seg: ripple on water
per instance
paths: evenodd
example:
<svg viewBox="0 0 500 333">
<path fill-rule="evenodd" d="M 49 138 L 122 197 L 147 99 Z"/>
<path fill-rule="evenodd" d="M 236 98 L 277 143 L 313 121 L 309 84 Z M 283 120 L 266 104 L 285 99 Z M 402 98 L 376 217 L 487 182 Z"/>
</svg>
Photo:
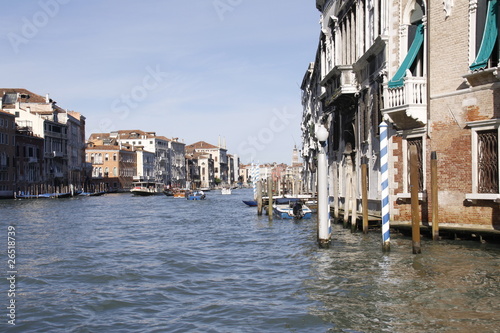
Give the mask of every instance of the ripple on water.
<svg viewBox="0 0 500 333">
<path fill-rule="evenodd" d="M 381 253 L 379 232 L 353 234 L 339 225 L 333 225 L 333 242 L 330 250 L 318 249 L 316 242 L 316 220 L 289 221 L 256 216 L 255 209 L 246 207 L 241 201 L 251 196 L 251 191 L 234 191 L 231 197 L 209 192 L 206 201 L 198 202 L 164 197 L 137 198 L 126 194 L 63 200 L 0 202 L 3 223 L 16 223 L 19 238 L 18 321 L 16 329 L 21 332 L 339 332 L 494 331 L 498 328 L 500 253 L 498 248 L 465 242 L 431 242 L 423 239 L 421 255 L 411 255 L 411 240 L 397 236 L 391 237 L 391 253 Z"/>
</svg>

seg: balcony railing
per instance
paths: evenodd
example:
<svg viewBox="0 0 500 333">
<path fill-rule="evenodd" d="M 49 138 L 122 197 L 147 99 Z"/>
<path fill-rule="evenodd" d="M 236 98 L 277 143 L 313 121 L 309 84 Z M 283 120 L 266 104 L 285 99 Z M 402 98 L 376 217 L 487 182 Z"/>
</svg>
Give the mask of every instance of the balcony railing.
<svg viewBox="0 0 500 333">
<path fill-rule="evenodd" d="M 386 82 L 384 85 L 384 107 L 382 110 L 383 113 L 388 115 L 398 127 L 403 129 L 408 128 L 413 128 L 422 126 L 427 123 L 427 104 L 426 77 L 410 77 L 405 78 L 403 86 L 399 87 L 389 88 Z"/>
</svg>

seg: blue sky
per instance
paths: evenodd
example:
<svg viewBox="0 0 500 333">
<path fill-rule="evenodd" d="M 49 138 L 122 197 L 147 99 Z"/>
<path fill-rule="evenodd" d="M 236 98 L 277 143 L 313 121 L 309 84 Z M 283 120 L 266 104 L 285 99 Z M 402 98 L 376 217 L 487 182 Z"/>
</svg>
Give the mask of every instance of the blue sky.
<svg viewBox="0 0 500 333">
<path fill-rule="evenodd" d="M 203 140 L 216 145 L 220 137 L 225 139 L 229 153 L 238 154 L 244 164 L 251 161 L 290 163 L 293 145 L 301 146 L 300 125 L 302 111 L 300 84 L 309 63 L 314 60 L 319 34 L 319 14 L 314 1 L 300 0 L 283 1 L 271 0 L 149 0 L 143 1 L 119 0 L 40 0 L 11 2 L 1 15 L 0 34 L 3 60 L 0 65 L 1 87 L 24 88 L 41 95 L 48 93 L 61 107 L 82 113 L 87 119 L 87 136 L 94 132 L 108 132 L 121 129 L 139 129 L 170 137 L 178 137 L 188 144 Z"/>
</svg>

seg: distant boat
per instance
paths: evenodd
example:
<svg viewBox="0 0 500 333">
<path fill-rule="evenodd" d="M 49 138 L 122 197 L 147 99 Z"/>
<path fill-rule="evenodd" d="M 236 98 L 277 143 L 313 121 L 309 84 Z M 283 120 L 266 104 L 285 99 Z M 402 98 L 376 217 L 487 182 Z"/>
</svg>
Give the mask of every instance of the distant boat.
<svg viewBox="0 0 500 333">
<path fill-rule="evenodd" d="M 132 194 L 140 196 L 145 196 L 158 195 L 162 193 L 163 191 L 163 185 L 164 184 L 147 181 L 139 181 L 133 183 L 133 187 L 130 191 Z"/>
<path fill-rule="evenodd" d="M 15 195 L 15 198 L 20 199 L 32 199 L 45 198 L 49 198 L 49 196 L 41 195 L 33 195 L 29 193 L 26 193 L 22 192 Z"/>
<path fill-rule="evenodd" d="M 64 192 L 66 193 L 53 193 L 51 196 L 51 198 L 68 198 L 73 196 L 73 193 L 69 192 Z"/>
<path fill-rule="evenodd" d="M 169 196 L 174 196 L 175 193 L 173 189 L 169 188 L 167 190 L 166 188 L 163 192 L 164 195 Z"/>
<path fill-rule="evenodd" d="M 278 198 L 273 206 L 273 210 L 274 214 L 284 219 L 308 219 L 312 217 L 312 212 L 300 199 L 294 198 Z"/>
<path fill-rule="evenodd" d="M 180 191 L 175 191 L 173 196 L 175 197 L 173 198 L 185 198 L 186 196 L 186 195 L 185 191 L 184 191 L 178 190 Z"/>
<path fill-rule="evenodd" d="M 205 200 L 206 197 L 203 191 L 193 191 L 195 192 L 190 192 L 186 193 L 186 199 L 189 200 Z"/>
<path fill-rule="evenodd" d="M 257 201 L 253 200 L 243 200 L 243 204 L 244 203 L 249 206 L 254 207 L 258 205 Z"/>
<path fill-rule="evenodd" d="M 224 195 L 230 195 L 232 193 L 231 188 L 227 187 L 229 188 L 222 188 L 221 190 L 221 194 Z"/>
<path fill-rule="evenodd" d="M 42 194 L 34 195 L 28 193 L 28 194 L 21 193 L 16 195 L 16 198 L 21 199 L 34 199 L 53 198 L 68 198 L 73 196 L 74 195 L 70 192 L 66 192 L 62 193 L 46 193 Z"/>
<path fill-rule="evenodd" d="M 82 192 L 77 195 L 84 196 L 101 196 L 105 194 L 107 192 L 105 191 L 98 191 L 94 192 Z"/>
</svg>

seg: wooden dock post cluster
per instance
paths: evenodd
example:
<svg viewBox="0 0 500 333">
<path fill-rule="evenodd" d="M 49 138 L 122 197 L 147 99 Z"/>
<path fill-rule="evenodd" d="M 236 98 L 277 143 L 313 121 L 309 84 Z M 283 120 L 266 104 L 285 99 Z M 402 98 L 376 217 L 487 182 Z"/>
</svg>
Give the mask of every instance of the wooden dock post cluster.
<svg viewBox="0 0 500 333">
<path fill-rule="evenodd" d="M 107 187 L 105 183 L 94 184 L 87 186 L 74 186 L 73 184 L 57 186 L 44 183 L 39 184 L 32 184 L 18 187 L 14 194 L 16 198 L 22 194 L 26 194 L 36 196 L 55 193 L 57 194 L 66 193 L 71 193 L 72 195 L 80 191 L 87 192 L 103 192 L 107 190 Z"/>
</svg>

